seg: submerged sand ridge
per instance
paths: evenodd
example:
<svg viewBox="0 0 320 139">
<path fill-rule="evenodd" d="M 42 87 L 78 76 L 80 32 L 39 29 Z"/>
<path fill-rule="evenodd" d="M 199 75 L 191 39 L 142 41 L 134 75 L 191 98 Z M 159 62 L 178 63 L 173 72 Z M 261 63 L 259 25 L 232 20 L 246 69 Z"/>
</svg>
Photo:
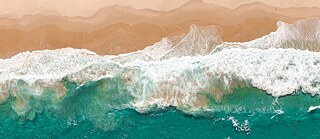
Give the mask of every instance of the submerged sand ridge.
<svg viewBox="0 0 320 139">
<path fill-rule="evenodd" d="M 235 9 L 231 9 L 197 0 L 193 0 L 184 4 L 179 8 L 168 11 L 156 11 L 148 9 L 141 10 L 126 6 L 110 6 L 102 8 L 93 15 L 89 17 L 70 17 L 55 15 L 38 14 L 25 16 L 20 19 L 16 19 L 0 18 L 0 58 L 10 57 L 18 53 L 25 51 L 48 49 L 54 49 L 68 47 L 88 49 L 102 55 L 110 55 L 130 52 L 140 50 L 158 41 L 162 38 L 175 36 L 187 33 L 191 24 L 202 26 L 217 25 L 223 28 L 223 41 L 234 42 L 243 42 L 252 40 L 268 34 L 277 29 L 276 24 L 280 20 L 288 23 L 292 23 L 302 18 L 313 17 L 320 17 L 320 9 L 315 7 L 313 8 L 279 8 L 270 6 L 260 3 L 245 4 Z"/>
</svg>

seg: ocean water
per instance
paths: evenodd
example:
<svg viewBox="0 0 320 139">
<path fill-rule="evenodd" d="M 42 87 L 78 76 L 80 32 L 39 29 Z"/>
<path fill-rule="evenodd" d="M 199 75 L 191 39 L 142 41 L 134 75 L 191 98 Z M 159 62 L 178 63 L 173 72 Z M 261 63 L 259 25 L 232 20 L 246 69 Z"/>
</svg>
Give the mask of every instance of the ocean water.
<svg viewBox="0 0 320 139">
<path fill-rule="evenodd" d="M 211 96 L 206 96 L 207 102 L 210 109 L 205 109 L 191 112 L 171 106 L 167 107 L 155 107 L 143 112 L 136 111 L 134 108 L 126 107 L 126 105 L 133 101 L 133 97 L 126 94 L 122 94 L 120 90 L 124 89 L 123 84 L 119 78 L 111 78 L 87 83 L 81 87 L 77 87 L 76 84 L 65 79 L 61 82 L 67 87 L 68 95 L 58 102 L 50 100 L 53 90 L 47 90 L 44 97 L 31 99 L 28 105 L 32 106 L 34 109 L 23 116 L 17 116 L 16 112 L 11 108 L 16 102 L 15 98 L 9 98 L 7 103 L 0 105 L 0 135 L 5 138 L 113 138 L 209 138 L 316 138 L 320 138 L 320 111 L 316 110 L 307 113 L 308 108 L 313 105 L 319 105 L 319 97 L 305 94 L 299 91 L 291 95 L 275 99 L 264 91 L 255 88 L 249 85 L 245 87 L 236 87 L 231 94 L 227 92 L 218 102 Z M 27 95 L 28 91 L 22 85 L 21 90 Z"/>
</svg>

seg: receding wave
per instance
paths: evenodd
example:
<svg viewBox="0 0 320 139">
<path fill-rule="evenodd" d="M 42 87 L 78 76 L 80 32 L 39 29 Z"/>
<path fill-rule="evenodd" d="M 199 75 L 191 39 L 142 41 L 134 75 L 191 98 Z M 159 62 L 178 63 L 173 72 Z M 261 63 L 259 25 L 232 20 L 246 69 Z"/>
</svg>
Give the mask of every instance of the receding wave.
<svg viewBox="0 0 320 139">
<path fill-rule="evenodd" d="M 258 39 L 243 43 L 224 43 L 218 46 L 220 48 L 214 51 L 217 51 L 226 48 L 232 48 L 236 47 L 245 48 L 258 48 L 262 49 L 275 48 L 282 48 L 286 49 L 290 48 L 304 50 L 314 51 L 319 52 L 320 50 L 320 46 L 319 48 L 320 42 L 320 22 L 319 18 L 309 18 L 305 20 L 301 20 L 292 24 L 285 23 L 280 21 L 277 24 L 278 28 L 276 31 L 269 34 Z"/>
</svg>

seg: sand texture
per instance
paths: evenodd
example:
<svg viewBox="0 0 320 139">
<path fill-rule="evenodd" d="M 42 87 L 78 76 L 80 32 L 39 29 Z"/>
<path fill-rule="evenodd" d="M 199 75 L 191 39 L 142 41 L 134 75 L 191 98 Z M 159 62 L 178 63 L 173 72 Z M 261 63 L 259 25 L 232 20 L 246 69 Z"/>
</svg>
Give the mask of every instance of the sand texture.
<svg viewBox="0 0 320 139">
<path fill-rule="evenodd" d="M 171 9 L 161 8 L 155 8 L 156 2 L 145 4 L 145 8 L 139 6 L 135 3 L 130 6 L 121 1 L 119 5 L 111 5 L 115 3 L 95 5 L 91 5 L 92 8 L 67 10 L 65 15 L 49 7 L 42 9 L 37 12 L 30 12 L 25 8 L 18 9 L 10 8 L 14 3 L 2 3 L 2 5 L 8 5 L 5 10 L 0 10 L 0 58 L 7 58 L 24 51 L 40 50 L 45 49 L 54 49 L 68 47 L 88 49 L 102 55 L 112 55 L 140 50 L 155 43 L 165 37 L 170 37 L 184 34 L 188 32 L 190 26 L 193 24 L 200 26 L 216 25 L 221 27 L 223 31 L 223 41 L 234 42 L 243 42 L 252 40 L 268 34 L 276 29 L 277 22 L 282 21 L 292 23 L 298 20 L 310 17 L 320 17 L 320 4 L 316 2 L 312 5 L 308 5 L 308 1 L 299 5 L 310 7 L 298 7 L 300 2 L 293 3 L 293 1 L 289 2 L 287 6 L 280 2 L 271 4 L 271 0 L 264 3 L 257 1 L 237 2 L 230 0 L 224 5 L 218 1 L 210 1 L 193 0 L 189 1 L 179 1 L 163 2 L 158 6 L 163 7 L 171 3 Z M 79 1 L 78 6 L 86 7 L 84 1 Z M 60 2 L 58 1 L 55 6 L 58 7 Z M 38 2 L 34 0 L 29 3 Z"/>
</svg>

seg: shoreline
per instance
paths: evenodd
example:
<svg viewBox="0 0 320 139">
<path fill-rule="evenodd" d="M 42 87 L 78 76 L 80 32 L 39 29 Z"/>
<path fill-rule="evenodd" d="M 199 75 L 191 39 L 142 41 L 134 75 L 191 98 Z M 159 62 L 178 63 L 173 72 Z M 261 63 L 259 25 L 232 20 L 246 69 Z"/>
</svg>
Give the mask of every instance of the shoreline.
<svg viewBox="0 0 320 139">
<path fill-rule="evenodd" d="M 320 13 L 320 8 L 278 8 L 270 6 L 257 2 L 243 5 L 235 9 L 230 9 L 216 5 L 202 2 L 202 1 L 193 0 L 184 4 L 179 8 L 165 12 L 165 11 L 158 12 L 145 9 L 141 10 L 126 6 L 111 6 L 102 8 L 92 16 L 87 18 L 58 16 L 52 15 L 30 15 L 26 16 L 20 20 L 12 20 L 5 18 L 0 18 L 0 58 L 9 58 L 21 52 L 48 49 L 56 49 L 68 47 L 81 49 L 81 48 L 93 51 L 100 55 L 116 55 L 141 50 L 157 42 L 165 37 L 172 37 L 186 34 L 192 24 L 199 26 L 208 26 L 213 25 L 221 27 L 223 31 L 222 40 L 225 42 L 245 42 L 253 40 L 269 34 L 277 29 L 277 22 L 282 21 L 287 23 L 291 23 L 311 17 L 320 17 L 320 16 L 313 13 Z"/>
</svg>

